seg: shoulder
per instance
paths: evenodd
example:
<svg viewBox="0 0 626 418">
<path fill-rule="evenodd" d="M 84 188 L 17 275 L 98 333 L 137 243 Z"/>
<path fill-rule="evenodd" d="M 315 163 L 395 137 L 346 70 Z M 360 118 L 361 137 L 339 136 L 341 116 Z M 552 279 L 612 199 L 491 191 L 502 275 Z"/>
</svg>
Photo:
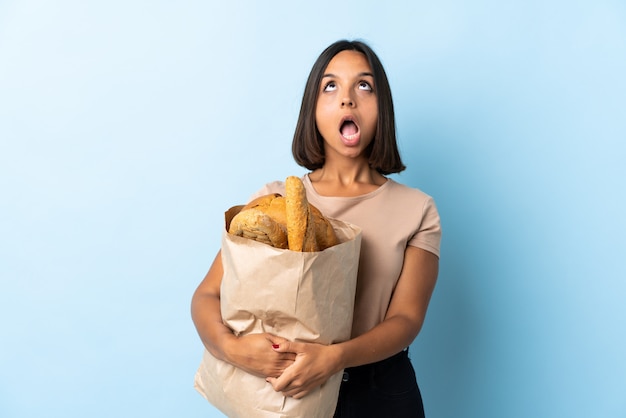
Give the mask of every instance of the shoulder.
<svg viewBox="0 0 626 418">
<path fill-rule="evenodd" d="M 421 228 L 431 228 L 439 229 L 440 225 L 440 217 L 438 209 L 432 196 L 417 188 L 408 186 L 389 179 L 390 184 L 388 186 L 387 195 L 385 199 L 391 209 L 389 211 L 394 213 L 397 216 L 401 216 L 405 219 L 410 219 Z"/>
<path fill-rule="evenodd" d="M 389 198 L 415 206 L 434 206 L 434 201 L 433 197 L 417 188 L 405 185 L 390 178 L 389 177 L 386 189 L 387 198 Z"/>
</svg>

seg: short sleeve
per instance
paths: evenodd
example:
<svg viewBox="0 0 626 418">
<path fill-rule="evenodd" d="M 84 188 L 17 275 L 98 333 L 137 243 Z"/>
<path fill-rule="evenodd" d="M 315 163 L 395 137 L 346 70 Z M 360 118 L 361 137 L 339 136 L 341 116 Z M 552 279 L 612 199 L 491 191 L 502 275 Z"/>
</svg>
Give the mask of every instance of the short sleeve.
<svg viewBox="0 0 626 418">
<path fill-rule="evenodd" d="M 422 210 L 422 220 L 417 231 L 409 241 L 408 245 L 414 246 L 423 249 L 432 253 L 439 257 L 440 256 L 441 230 L 441 226 L 440 217 L 437 208 L 433 199 L 430 197 L 425 200 Z"/>
</svg>

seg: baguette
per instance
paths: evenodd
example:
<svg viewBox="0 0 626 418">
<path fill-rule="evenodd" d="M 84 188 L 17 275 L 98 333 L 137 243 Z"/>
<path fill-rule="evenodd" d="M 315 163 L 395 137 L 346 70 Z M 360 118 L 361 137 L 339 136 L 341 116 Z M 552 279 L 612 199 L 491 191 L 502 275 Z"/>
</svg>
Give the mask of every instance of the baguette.
<svg viewBox="0 0 626 418">
<path fill-rule="evenodd" d="M 289 249 L 292 251 L 318 251 L 319 247 L 316 240 L 314 226 L 313 216 L 306 197 L 306 192 L 300 178 L 295 176 L 291 176 L 286 179 L 285 185 L 286 189 L 285 203 L 286 209 L 287 230 Z"/>
</svg>

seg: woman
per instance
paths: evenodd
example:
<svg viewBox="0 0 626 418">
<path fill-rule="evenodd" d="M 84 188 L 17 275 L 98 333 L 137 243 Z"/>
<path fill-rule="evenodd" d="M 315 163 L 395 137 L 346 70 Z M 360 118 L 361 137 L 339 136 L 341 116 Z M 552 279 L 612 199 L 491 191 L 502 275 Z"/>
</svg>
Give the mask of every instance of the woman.
<svg viewBox="0 0 626 418">
<path fill-rule="evenodd" d="M 327 216 L 355 224 L 362 228 L 362 245 L 352 335 L 350 341 L 329 345 L 287 341 L 269 334 L 259 334 L 237 337 L 222 323 L 219 306 L 220 283 L 223 271 L 219 254 L 194 295 L 192 302 L 192 316 L 203 343 L 212 355 L 256 375 L 266 377 L 276 390 L 298 399 L 305 396 L 335 373 L 345 370 L 335 417 L 424 417 L 421 397 L 406 349 L 420 332 L 437 278 L 441 232 L 439 218 L 433 199 L 419 190 L 402 185 L 385 176 L 405 169 L 396 145 L 393 103 L 385 71 L 375 53 L 363 42 L 340 41 L 331 45 L 319 56 L 308 78 L 292 148 L 296 162 L 310 170 L 303 178 L 309 201 Z M 256 195 L 285 191 L 281 181 L 265 185 Z"/>
</svg>

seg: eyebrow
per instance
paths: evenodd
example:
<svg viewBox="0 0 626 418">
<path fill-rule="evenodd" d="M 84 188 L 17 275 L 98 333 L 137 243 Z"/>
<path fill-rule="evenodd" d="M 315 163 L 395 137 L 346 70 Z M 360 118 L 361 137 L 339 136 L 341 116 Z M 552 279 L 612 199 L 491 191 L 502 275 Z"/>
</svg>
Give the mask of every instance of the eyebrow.
<svg viewBox="0 0 626 418">
<path fill-rule="evenodd" d="M 368 76 L 374 78 L 374 77 L 373 73 L 369 72 L 362 72 L 358 74 L 357 73 L 357 77 L 361 77 Z M 322 76 L 322 78 L 337 78 L 337 75 L 336 75 L 332 73 L 327 73 Z"/>
</svg>

